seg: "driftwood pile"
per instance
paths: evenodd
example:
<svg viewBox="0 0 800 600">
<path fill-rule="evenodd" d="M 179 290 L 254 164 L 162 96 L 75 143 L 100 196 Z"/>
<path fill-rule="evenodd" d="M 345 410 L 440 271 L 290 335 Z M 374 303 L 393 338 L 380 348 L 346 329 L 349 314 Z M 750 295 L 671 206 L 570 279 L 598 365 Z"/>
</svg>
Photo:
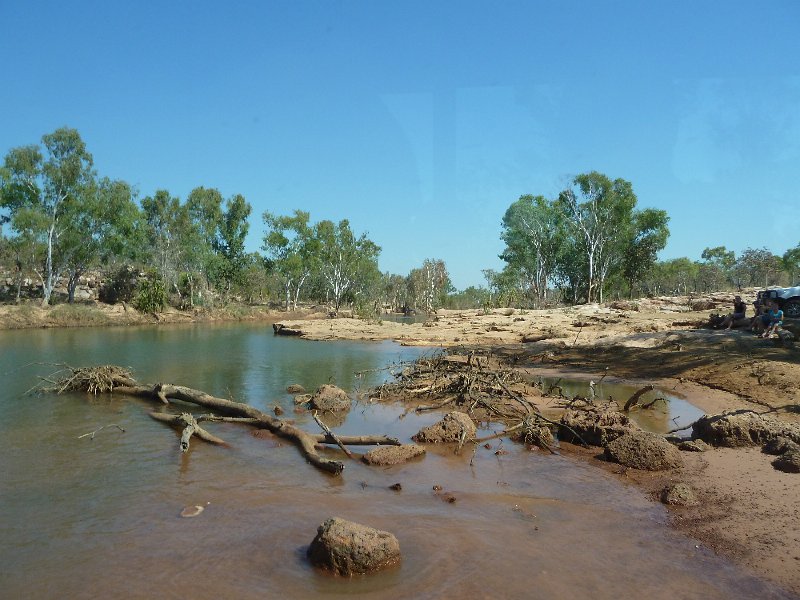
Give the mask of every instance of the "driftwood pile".
<svg viewBox="0 0 800 600">
<path fill-rule="evenodd" d="M 528 382 L 516 371 L 504 366 L 503 361 L 489 354 L 480 354 L 474 351 L 464 354 L 452 351 L 416 360 L 395 374 L 395 379 L 376 388 L 370 398 L 374 401 L 403 401 L 419 412 L 457 407 L 478 422 L 496 422 L 506 426 L 503 432 L 474 441 L 480 442 L 499 437 L 508 437 L 552 452 L 555 441 L 553 432 L 564 426 L 542 414 L 534 399 L 543 397 L 538 384 Z"/>
<path fill-rule="evenodd" d="M 224 446 L 224 441 L 205 430 L 199 423 L 206 422 L 232 422 L 269 430 L 274 434 L 292 441 L 311 464 L 324 471 L 337 475 L 341 473 L 345 466 L 343 462 L 323 457 L 318 452 L 318 447 L 325 445 L 336 445 L 342 448 L 349 445 L 400 445 L 397 439 L 385 436 L 338 436 L 325 427 L 323 434 L 311 434 L 286 421 L 263 412 L 247 404 L 215 397 L 202 391 L 183 386 L 165 383 L 145 385 L 136 381 L 129 370 L 117 366 L 108 365 L 88 368 L 66 368 L 64 375 L 57 379 L 51 377 L 44 381 L 50 384 L 42 391 L 60 393 L 81 391 L 94 394 L 114 393 L 138 397 L 153 401 L 160 405 L 160 411 L 149 413 L 153 419 L 182 428 L 180 447 L 182 452 L 188 451 L 190 438 L 195 435 L 202 440 Z M 215 411 L 211 414 L 195 416 L 184 410 L 178 413 L 168 411 L 174 401 L 200 406 Z"/>
</svg>

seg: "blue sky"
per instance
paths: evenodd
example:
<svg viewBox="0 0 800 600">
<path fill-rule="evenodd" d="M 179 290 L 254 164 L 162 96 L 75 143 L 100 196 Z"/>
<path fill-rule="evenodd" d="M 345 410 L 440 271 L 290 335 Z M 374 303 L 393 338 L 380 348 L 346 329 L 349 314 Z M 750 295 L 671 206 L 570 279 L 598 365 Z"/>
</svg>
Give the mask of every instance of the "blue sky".
<svg viewBox="0 0 800 600">
<path fill-rule="evenodd" d="M 641 206 L 668 210 L 672 235 L 661 258 L 698 257 L 705 247 L 724 245 L 733 250 L 765 246 L 779 254 L 800 243 L 800 1 L 644 2 L 609 1 L 443 2 L 328 1 L 234 2 L 45 2 L 6 0 L 0 3 L 2 75 L 0 87 L 0 154 L 12 147 L 38 142 L 42 135 L 66 124 L 79 130 L 93 155 L 98 173 L 134 183 L 142 198 L 163 187 L 183 199 L 194 186 L 218 187 L 226 197 L 241 192 L 253 206 L 249 250 L 261 247 L 263 211 L 287 214 L 297 208 L 310 211 L 313 220 L 348 218 L 357 233 L 365 232 L 382 247 L 381 270 L 404 274 L 427 258 L 445 259 L 456 287 L 482 284 L 481 268 L 501 268 L 500 221 L 507 207 L 523 193 L 555 196 L 575 174 L 595 170 L 631 181 Z"/>
</svg>

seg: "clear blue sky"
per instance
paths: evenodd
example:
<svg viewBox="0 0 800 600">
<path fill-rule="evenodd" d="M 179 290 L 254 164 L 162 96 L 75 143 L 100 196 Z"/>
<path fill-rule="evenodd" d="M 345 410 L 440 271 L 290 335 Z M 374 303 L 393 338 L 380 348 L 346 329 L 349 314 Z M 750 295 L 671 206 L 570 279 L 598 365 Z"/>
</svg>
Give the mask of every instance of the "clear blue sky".
<svg viewBox="0 0 800 600">
<path fill-rule="evenodd" d="M 356 233 L 365 232 L 382 247 L 381 270 L 404 274 L 427 258 L 443 258 L 457 287 L 482 284 L 481 268 L 501 268 L 500 220 L 507 207 L 523 193 L 555 196 L 575 174 L 593 170 L 632 181 L 641 206 L 668 210 L 672 235 L 662 258 L 699 257 L 704 247 L 722 245 L 734 250 L 765 246 L 779 254 L 800 243 L 800 1 L 648 2 L 605 1 L 441 2 L 434 1 L 128 2 L 47 2 L 5 0 L 1 1 L 0 150 L 31 143 L 64 124 L 78 129 L 92 152 L 99 174 L 132 182 L 143 197 L 162 187 L 183 199 L 194 186 L 218 187 L 226 197 L 241 192 L 253 206 L 249 250 L 258 250 L 263 235 L 262 212 L 311 211 L 312 220 L 349 218 Z"/>
</svg>

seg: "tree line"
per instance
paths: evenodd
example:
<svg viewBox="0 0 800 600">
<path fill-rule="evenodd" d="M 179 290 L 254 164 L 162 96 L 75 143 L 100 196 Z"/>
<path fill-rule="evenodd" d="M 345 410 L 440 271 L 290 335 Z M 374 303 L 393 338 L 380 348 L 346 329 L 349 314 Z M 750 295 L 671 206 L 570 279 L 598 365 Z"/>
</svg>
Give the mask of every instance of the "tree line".
<svg viewBox="0 0 800 600">
<path fill-rule="evenodd" d="M 800 271 L 800 244 L 779 256 L 764 248 L 746 248 L 738 257 L 723 246 L 704 249 L 700 260 L 681 258 L 659 261 L 656 256 L 665 247 L 669 234 L 667 212 L 656 209 L 637 210 L 637 199 L 631 183 L 622 179 L 613 180 L 596 171 L 576 176 L 556 198 L 548 199 L 543 196 L 523 195 L 507 209 L 502 221 L 502 238 L 506 246 L 500 257 L 506 264 L 502 271 L 484 270 L 491 304 L 541 306 L 551 303 L 603 302 L 607 298 L 686 294 L 769 285 L 796 285 Z"/>
<path fill-rule="evenodd" d="M 669 237 L 667 212 L 651 208 L 639 210 L 632 183 L 594 172 L 578 175 L 554 198 L 525 194 L 507 208 L 501 223 L 504 269 L 483 271 L 487 285 L 454 290 L 444 261 L 431 257 L 405 275 L 380 272 L 378 264 L 381 248 L 365 234 L 353 232 L 348 220 L 312 222 L 310 213 L 298 209 L 288 216 L 264 212 L 261 252 L 245 251 L 252 207 L 240 193 L 225 198 L 217 188 L 198 186 L 184 200 L 163 189 L 141 199 L 130 184 L 98 175 L 91 154 L 77 130 L 64 127 L 42 137 L 41 144 L 11 148 L 0 167 L 0 267 L 15 281 L 10 299 L 20 301 L 24 280 L 37 281 L 43 304 L 51 304 L 58 285 L 66 287 L 66 300 L 73 303 L 78 283 L 89 270 L 101 270 L 106 276 L 104 301 L 129 300 L 143 310 L 157 311 L 167 303 L 184 308 L 239 300 L 249 303 L 278 302 L 289 311 L 303 302 L 324 303 L 336 312 L 346 305 L 371 316 L 382 311 L 432 311 L 440 307 L 467 308 L 513 305 L 534 307 L 555 303 L 602 302 L 609 298 L 711 291 L 715 289 L 794 282 L 800 271 L 800 244 L 778 257 L 766 249 L 746 249 L 738 256 L 724 247 L 707 248 L 698 262 L 685 258 L 661 261 L 656 258 Z"/>
<path fill-rule="evenodd" d="M 252 207 L 240 193 L 226 198 L 215 188 L 199 186 L 182 199 L 162 189 L 140 199 L 131 184 L 99 176 L 94 167 L 94 160 L 77 130 L 65 127 L 43 136 L 40 144 L 15 147 L 6 154 L 0 172 L 0 264 L 15 281 L 14 300 L 20 301 L 24 280 L 38 281 L 43 305 L 51 304 L 57 286 L 66 282 L 66 301 L 74 302 L 77 283 L 90 270 L 98 269 L 112 276 L 113 282 L 104 289 L 108 301 L 131 300 L 147 310 L 158 310 L 168 302 L 183 308 L 237 299 L 252 303 L 281 298 L 287 309 L 296 307 L 301 300 L 326 302 L 337 312 L 344 303 L 368 310 L 408 308 L 436 309 L 452 286 L 443 261 L 431 258 L 405 276 L 381 273 L 378 268 L 379 246 L 366 235 L 353 233 L 348 220 L 311 222 L 309 213 L 298 210 L 286 217 L 266 212 L 262 217 L 265 228 L 261 253 L 247 252 L 245 247 Z"/>
</svg>

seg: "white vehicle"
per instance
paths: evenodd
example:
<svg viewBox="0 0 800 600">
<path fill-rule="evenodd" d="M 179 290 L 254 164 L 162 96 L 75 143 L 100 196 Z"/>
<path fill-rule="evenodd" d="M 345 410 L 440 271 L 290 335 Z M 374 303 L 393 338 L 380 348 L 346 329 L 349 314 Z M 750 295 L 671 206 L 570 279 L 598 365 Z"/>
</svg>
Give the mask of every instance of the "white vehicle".
<svg viewBox="0 0 800 600">
<path fill-rule="evenodd" d="M 784 313 L 784 318 L 789 318 L 796 319 L 800 318 L 800 285 L 788 288 L 772 288 L 759 292 L 759 296 L 776 301 Z"/>
</svg>

